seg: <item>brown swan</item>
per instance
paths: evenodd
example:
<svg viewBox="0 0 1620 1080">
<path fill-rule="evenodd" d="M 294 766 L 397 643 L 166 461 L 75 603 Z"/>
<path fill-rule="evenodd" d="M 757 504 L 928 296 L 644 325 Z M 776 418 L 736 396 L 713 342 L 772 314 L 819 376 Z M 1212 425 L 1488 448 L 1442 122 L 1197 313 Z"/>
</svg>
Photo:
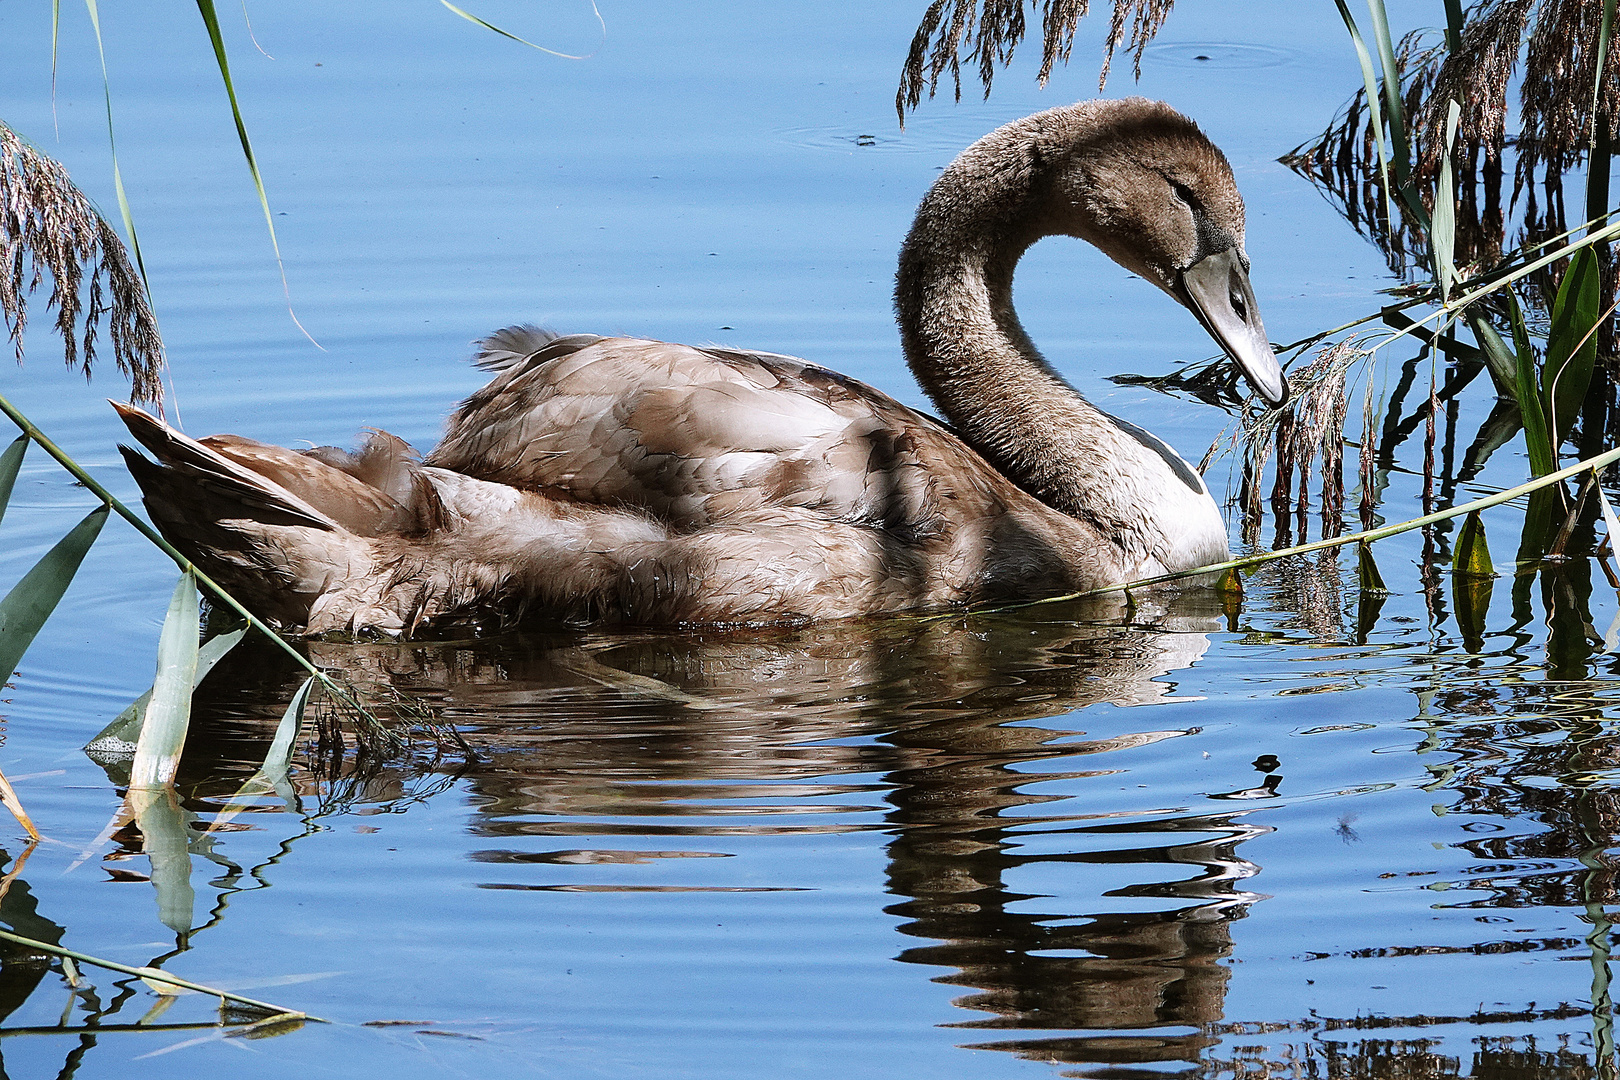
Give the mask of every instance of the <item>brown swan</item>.
<svg viewBox="0 0 1620 1080">
<path fill-rule="evenodd" d="M 452 414 L 444 441 L 420 463 L 401 441 L 379 432 L 359 451 L 294 451 L 224 434 L 196 441 L 127 406 L 118 411 L 158 464 L 123 447 L 152 519 L 173 543 L 262 616 L 293 632 L 407 633 L 426 621 L 493 615 L 661 625 L 796 622 L 1058 594 L 1216 562 L 1228 552 L 1222 517 L 1200 476 L 1158 438 L 1091 405 L 1048 366 L 1019 324 L 1010 299 L 1015 263 L 1035 240 L 1058 233 L 1083 238 L 1190 309 L 1269 403 L 1288 396 L 1248 283 L 1243 207 L 1227 160 L 1193 123 L 1166 105 L 1138 98 L 1058 107 L 1000 127 L 963 152 L 925 195 L 901 254 L 895 300 L 906 359 L 946 422 L 922 414 L 859 382 L 788 356 L 508 327 L 482 342 L 477 361 L 496 375 Z"/>
</svg>

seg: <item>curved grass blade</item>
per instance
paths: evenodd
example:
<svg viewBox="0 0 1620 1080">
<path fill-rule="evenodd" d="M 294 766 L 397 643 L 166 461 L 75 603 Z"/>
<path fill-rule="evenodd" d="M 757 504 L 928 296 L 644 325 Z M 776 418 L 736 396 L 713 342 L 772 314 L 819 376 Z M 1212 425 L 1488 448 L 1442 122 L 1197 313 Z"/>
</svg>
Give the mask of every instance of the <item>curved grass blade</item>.
<svg viewBox="0 0 1620 1080">
<path fill-rule="evenodd" d="M 107 755 L 132 754 L 139 737 L 152 692 L 149 688 L 85 745 L 84 750 Z M 214 665 L 246 635 L 247 627 L 211 637 L 199 650 L 193 686 L 194 691 Z"/>
<path fill-rule="evenodd" d="M 197 0 L 198 8 L 210 38 L 216 60 L 229 101 L 240 143 L 261 204 L 288 307 L 289 316 L 311 343 L 320 346 L 304 327 L 293 310 L 285 268 L 273 220 L 262 178 L 240 108 L 229 68 L 228 59 L 213 0 Z"/>
<path fill-rule="evenodd" d="M 1591 380 L 1597 347 L 1596 328 L 1600 319 L 1601 291 L 1598 259 L 1592 249 L 1586 247 L 1574 255 L 1559 287 L 1552 307 L 1543 377 L 1546 404 L 1553 448 L 1562 445 L 1585 399 Z"/>
<path fill-rule="evenodd" d="M 138 271 L 147 290 L 149 305 L 151 301 L 150 285 L 119 165 L 116 148 L 109 80 L 96 0 L 86 0 L 86 4 L 95 35 L 103 77 L 105 106 L 109 140 L 109 148 L 112 159 L 116 197 Z M 55 44 L 53 23 L 53 69 Z"/>
<path fill-rule="evenodd" d="M 1557 469 L 1555 447 L 1550 437 L 1539 382 L 1539 374 L 1521 309 L 1512 290 L 1505 290 L 1515 350 L 1514 390 L 1525 432 L 1527 454 L 1533 477 L 1543 477 Z"/>
<path fill-rule="evenodd" d="M 473 23 L 502 36 L 542 52 L 561 58 L 575 60 L 584 60 L 596 56 L 595 52 L 583 55 L 568 54 L 538 45 L 488 22 L 445 0 L 439 0 L 445 7 L 455 14 Z M 606 26 L 596 3 L 592 0 L 592 8 L 601 26 L 604 42 L 606 38 Z"/>
<path fill-rule="evenodd" d="M 1587 219 L 1607 215 L 1609 204 L 1610 158 L 1612 150 L 1609 138 L 1609 126 L 1605 121 L 1602 108 L 1603 98 L 1604 76 L 1616 9 L 1616 0 L 1604 0 L 1595 53 L 1593 97 L 1589 114 L 1588 171 L 1586 190 Z"/>
<path fill-rule="evenodd" d="M 1367 0 L 1371 23 L 1383 73 L 1382 86 L 1397 182 L 1404 195 L 1409 185 L 1410 175 L 1409 149 L 1404 118 L 1404 104 L 1401 97 L 1399 71 L 1393 49 L 1393 43 L 1383 0 Z"/>
<path fill-rule="evenodd" d="M 311 676 L 304 681 L 284 712 L 262 766 L 233 796 L 230 803 L 216 817 L 208 831 L 214 832 L 248 807 L 242 800 L 274 793 L 280 795 L 291 811 L 294 807 L 296 793 L 292 791 L 288 776 L 293 745 L 301 728 L 305 709 L 316 680 Z"/>
<path fill-rule="evenodd" d="M 9 502 L 14 486 L 29 441 L 29 437 L 25 434 L 20 436 L 0 454 L 0 518 L 2 518 Z"/>
<path fill-rule="evenodd" d="M 1500 395 L 1517 403 L 1517 361 L 1483 312 L 1471 307 L 1466 316 L 1470 326 L 1473 330 L 1488 369 Z"/>
<path fill-rule="evenodd" d="M 157 673 L 131 769 L 130 789 L 167 786 L 173 781 L 189 725 L 191 692 L 198 664 L 198 642 L 199 600 L 194 576 L 188 570 L 180 576 L 160 635 L 157 657 Z"/>
<path fill-rule="evenodd" d="M 1385 201 L 1387 225 L 1392 234 L 1398 225 L 1393 200 L 1394 186 L 1391 181 L 1389 155 L 1377 78 L 1371 57 L 1357 25 L 1344 0 L 1335 1 L 1357 53 L 1363 76 L 1370 116 L 1370 126 L 1376 146 Z"/>
<path fill-rule="evenodd" d="M 109 508 L 103 504 L 89 514 L 40 559 L 0 602 L 0 679 L 9 679 L 31 643 L 67 589 L 86 553 L 98 535 L 109 514 Z"/>
<path fill-rule="evenodd" d="M 103 959 L 0 929 L 0 939 L 22 945 L 31 950 L 71 959 L 81 963 L 142 978 L 154 978 L 196 992 L 239 1003 L 274 1016 L 284 1015 L 301 1017 L 314 1022 L 327 1023 L 325 1019 L 298 1012 L 191 981 L 153 967 L 137 967 Z"/>
</svg>

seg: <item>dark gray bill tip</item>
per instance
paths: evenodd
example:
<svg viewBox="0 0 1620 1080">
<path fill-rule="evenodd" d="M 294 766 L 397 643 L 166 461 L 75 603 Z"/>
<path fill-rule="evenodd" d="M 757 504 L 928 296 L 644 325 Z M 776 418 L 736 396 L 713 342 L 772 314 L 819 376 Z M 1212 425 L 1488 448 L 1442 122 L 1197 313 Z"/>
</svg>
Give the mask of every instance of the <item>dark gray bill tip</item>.
<svg viewBox="0 0 1620 1080">
<path fill-rule="evenodd" d="M 1180 298 L 1221 346 L 1256 392 L 1272 407 L 1282 406 L 1288 399 L 1288 386 L 1265 332 L 1246 270 L 1236 248 L 1203 257 L 1179 274 Z"/>
</svg>

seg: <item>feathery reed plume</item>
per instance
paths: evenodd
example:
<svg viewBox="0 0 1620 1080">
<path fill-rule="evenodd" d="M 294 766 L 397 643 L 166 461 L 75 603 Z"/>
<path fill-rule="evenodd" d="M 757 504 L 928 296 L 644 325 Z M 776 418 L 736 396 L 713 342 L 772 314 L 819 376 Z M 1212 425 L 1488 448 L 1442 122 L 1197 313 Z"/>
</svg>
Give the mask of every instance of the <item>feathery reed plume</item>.
<svg viewBox="0 0 1620 1080">
<path fill-rule="evenodd" d="M 1271 499 L 1280 540 L 1289 534 L 1287 519 L 1291 509 L 1297 517 L 1303 542 L 1308 504 L 1307 489 L 1312 465 L 1320 458 L 1322 537 L 1337 536 L 1341 530 L 1344 492 L 1343 467 L 1343 436 L 1347 413 L 1346 373 L 1349 367 L 1371 353 L 1354 337 L 1322 349 L 1311 361 L 1290 371 L 1288 378 L 1293 397 L 1287 407 L 1246 414 L 1236 439 L 1244 449 L 1245 494 L 1243 500 L 1245 535 L 1257 534 L 1260 515 L 1259 481 L 1266 460 L 1275 449 L 1277 461 Z M 1293 483 L 1297 473 L 1298 491 L 1295 497 Z"/>
<path fill-rule="evenodd" d="M 919 105 L 925 89 L 932 99 L 942 74 L 950 71 L 956 100 L 961 98 L 961 62 L 964 48 L 969 64 L 975 63 L 987 99 L 997 65 L 1007 67 L 1027 31 L 1025 0 L 932 0 L 912 41 L 896 98 L 896 108 L 903 125 L 906 111 Z M 1130 25 L 1129 48 L 1133 54 L 1136 74 L 1139 78 L 1143 53 L 1170 13 L 1175 0 L 1115 0 L 1098 90 L 1105 85 L 1115 52 L 1125 43 L 1126 26 Z M 1090 0 L 1040 0 L 1043 53 L 1037 81 L 1044 87 L 1056 63 L 1068 63 L 1077 26 L 1089 11 Z M 1037 0 L 1027 0 L 1032 13 Z"/>
<path fill-rule="evenodd" d="M 57 309 L 56 330 L 63 339 L 67 366 L 82 369 L 88 379 L 96 357 L 95 344 L 101 320 L 105 317 L 116 364 L 132 380 L 131 400 L 152 403 L 162 398 L 163 347 L 143 283 L 113 229 L 71 181 L 62 165 L 35 149 L 6 125 L 0 122 L 0 303 L 19 363 L 23 357 L 22 341 L 27 322 L 27 299 L 49 274 L 52 289 L 46 306 Z"/>
</svg>

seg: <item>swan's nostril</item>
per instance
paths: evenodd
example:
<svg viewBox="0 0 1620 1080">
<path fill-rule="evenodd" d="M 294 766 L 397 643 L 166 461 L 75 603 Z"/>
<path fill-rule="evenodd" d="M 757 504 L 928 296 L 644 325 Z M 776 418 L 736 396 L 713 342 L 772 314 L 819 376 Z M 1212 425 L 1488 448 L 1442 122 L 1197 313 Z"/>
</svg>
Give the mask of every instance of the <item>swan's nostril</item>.
<svg viewBox="0 0 1620 1080">
<path fill-rule="evenodd" d="M 1230 294 L 1230 300 L 1233 311 L 1241 321 L 1248 322 L 1248 315 L 1245 301 L 1240 291 L 1234 288 Z"/>
</svg>

